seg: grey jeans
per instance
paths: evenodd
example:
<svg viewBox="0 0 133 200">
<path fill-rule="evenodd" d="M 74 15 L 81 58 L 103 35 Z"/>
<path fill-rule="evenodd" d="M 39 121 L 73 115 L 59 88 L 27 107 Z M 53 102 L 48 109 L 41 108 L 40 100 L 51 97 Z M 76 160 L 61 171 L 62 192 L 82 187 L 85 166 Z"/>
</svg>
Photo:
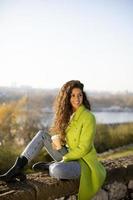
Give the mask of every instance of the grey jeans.
<svg viewBox="0 0 133 200">
<path fill-rule="evenodd" d="M 75 179 L 80 177 L 80 163 L 79 165 L 78 161 L 60 162 L 62 159 L 63 155 L 64 155 L 68 152 L 66 147 L 63 147 L 59 150 L 54 150 L 52 147 L 51 142 L 52 144 L 51 136 L 47 133 L 43 131 L 39 131 L 33 138 L 31 141 L 24 150 L 21 155 L 24 156 L 28 159 L 28 162 L 30 162 L 40 151 L 44 146 L 46 150 L 53 159 L 55 162 L 50 165 L 49 168 L 49 172 L 50 176 L 54 177 L 58 179 Z"/>
</svg>

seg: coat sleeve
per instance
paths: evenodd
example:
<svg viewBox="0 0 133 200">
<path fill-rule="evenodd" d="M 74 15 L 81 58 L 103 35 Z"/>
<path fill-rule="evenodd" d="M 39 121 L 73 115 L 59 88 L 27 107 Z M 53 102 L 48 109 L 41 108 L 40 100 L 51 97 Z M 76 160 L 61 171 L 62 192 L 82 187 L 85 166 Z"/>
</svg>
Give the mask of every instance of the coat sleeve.
<svg viewBox="0 0 133 200">
<path fill-rule="evenodd" d="M 89 115 L 88 117 L 88 115 L 83 119 L 83 123 L 82 132 L 81 130 L 79 145 L 75 148 L 71 150 L 66 154 L 63 157 L 63 159 L 64 161 L 77 160 L 83 157 L 87 154 L 88 154 L 91 149 L 93 142 L 95 134 L 96 125 L 95 118 L 93 114 Z"/>
</svg>

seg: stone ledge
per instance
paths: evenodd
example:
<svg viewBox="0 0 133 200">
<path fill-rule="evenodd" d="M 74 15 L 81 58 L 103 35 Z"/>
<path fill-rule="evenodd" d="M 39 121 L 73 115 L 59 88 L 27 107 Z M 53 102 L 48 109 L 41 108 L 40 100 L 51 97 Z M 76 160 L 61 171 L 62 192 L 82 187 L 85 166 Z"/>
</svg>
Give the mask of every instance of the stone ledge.
<svg viewBox="0 0 133 200">
<path fill-rule="evenodd" d="M 23 200 L 53 200 L 66 196 L 75 195 L 78 191 L 79 184 L 79 180 L 57 180 L 54 178 L 49 177 L 48 173 L 43 173 L 39 172 L 41 173 L 36 173 L 28 175 L 27 178 L 28 178 L 26 182 L 19 182 L 7 184 L 3 182 L 0 182 L 0 200 L 18 200 L 16 199 Z M 118 200 L 123 198 L 123 194 L 127 196 L 123 199 L 127 199 L 133 196 L 133 156 L 129 156 L 127 157 L 111 160 L 102 161 L 102 162 L 105 167 L 107 171 L 107 177 L 103 186 L 103 187 L 94 198 L 94 200 L 114 200 Z"/>
<path fill-rule="evenodd" d="M 0 182 L 0 200 L 16 200 L 17 198 L 20 200 L 48 200 L 52 200 L 56 198 L 60 198 L 60 197 L 68 195 L 72 195 L 78 192 L 78 189 L 79 181 L 75 180 L 57 180 L 54 178 L 49 177 L 48 173 L 40 173 L 42 172 L 33 174 L 27 176 L 27 181 L 25 182 L 21 182 L 11 183 L 7 184 L 3 182 Z"/>
</svg>

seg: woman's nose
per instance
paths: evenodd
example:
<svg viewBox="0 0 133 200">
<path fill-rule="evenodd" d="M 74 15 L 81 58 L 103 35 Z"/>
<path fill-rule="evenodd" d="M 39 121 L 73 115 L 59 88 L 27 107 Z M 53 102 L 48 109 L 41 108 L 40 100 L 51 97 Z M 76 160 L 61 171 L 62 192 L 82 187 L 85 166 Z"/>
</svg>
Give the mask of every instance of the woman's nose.
<svg viewBox="0 0 133 200">
<path fill-rule="evenodd" d="M 81 98 L 78 96 L 76 96 L 75 100 L 79 100 Z"/>
</svg>

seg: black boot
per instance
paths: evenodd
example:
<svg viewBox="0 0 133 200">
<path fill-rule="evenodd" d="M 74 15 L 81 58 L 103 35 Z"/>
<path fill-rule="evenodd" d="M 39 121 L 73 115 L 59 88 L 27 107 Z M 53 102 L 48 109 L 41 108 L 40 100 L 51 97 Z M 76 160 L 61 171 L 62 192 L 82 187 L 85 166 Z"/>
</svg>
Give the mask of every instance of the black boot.
<svg viewBox="0 0 133 200">
<path fill-rule="evenodd" d="M 49 170 L 49 166 L 56 161 L 52 161 L 52 162 L 47 163 L 49 162 L 41 162 L 35 163 L 32 167 L 33 170 L 38 171 L 44 171 Z"/>
<path fill-rule="evenodd" d="M 23 173 L 22 171 L 24 167 L 28 162 L 28 159 L 26 157 L 22 156 L 20 157 L 18 157 L 15 162 L 14 164 L 5 174 L 1 175 L 0 176 L 0 180 L 7 182 L 11 182 L 15 180 L 17 177 L 20 181 L 24 181 L 26 178 L 26 177 Z"/>
</svg>

